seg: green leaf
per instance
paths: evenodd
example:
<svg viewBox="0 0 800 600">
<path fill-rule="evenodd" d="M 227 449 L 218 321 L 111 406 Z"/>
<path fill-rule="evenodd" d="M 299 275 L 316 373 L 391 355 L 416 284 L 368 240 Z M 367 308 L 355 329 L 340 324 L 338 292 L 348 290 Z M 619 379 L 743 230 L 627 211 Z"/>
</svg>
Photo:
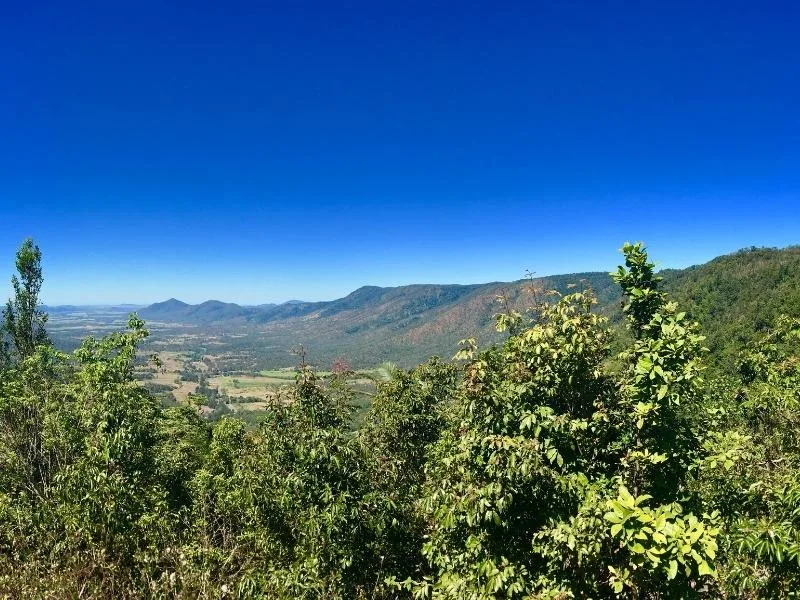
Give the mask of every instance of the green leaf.
<svg viewBox="0 0 800 600">
<path fill-rule="evenodd" d="M 711 575 L 711 576 L 715 575 L 715 571 L 711 568 L 705 560 L 704 560 L 699 563 L 698 570 L 700 576 Z"/>
<path fill-rule="evenodd" d="M 676 578 L 678 568 L 678 564 L 676 560 L 672 560 L 669 562 L 669 566 L 667 574 L 669 580 Z"/>
</svg>

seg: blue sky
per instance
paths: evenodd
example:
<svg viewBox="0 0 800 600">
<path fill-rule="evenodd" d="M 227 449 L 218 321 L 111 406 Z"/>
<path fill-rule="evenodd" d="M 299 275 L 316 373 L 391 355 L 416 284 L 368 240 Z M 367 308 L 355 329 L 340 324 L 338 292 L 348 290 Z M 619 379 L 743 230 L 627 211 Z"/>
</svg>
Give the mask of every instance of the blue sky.
<svg viewBox="0 0 800 600">
<path fill-rule="evenodd" d="M 787 2 L 596 3 L 413 3 L 183 3 L 30 3 L 5 6 L 0 32 L 0 273 L 11 274 L 13 253 L 24 237 L 33 235 L 44 253 L 46 303 L 152 302 L 173 296 L 192 302 L 211 298 L 248 303 L 339 297 L 364 284 L 395 285 L 416 282 L 476 282 L 517 279 L 528 269 L 543 274 L 614 268 L 624 240 L 645 240 L 660 266 L 686 266 L 750 245 L 783 246 L 800 242 L 800 4 Z"/>
</svg>

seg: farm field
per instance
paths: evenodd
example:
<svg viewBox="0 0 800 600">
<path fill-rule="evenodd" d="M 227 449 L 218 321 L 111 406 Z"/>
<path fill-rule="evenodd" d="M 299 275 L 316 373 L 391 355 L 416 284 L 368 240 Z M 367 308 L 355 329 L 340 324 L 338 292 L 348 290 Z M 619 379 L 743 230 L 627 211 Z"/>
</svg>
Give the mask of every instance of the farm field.
<svg viewBox="0 0 800 600">
<path fill-rule="evenodd" d="M 226 414 L 235 414 L 252 425 L 258 422 L 259 417 L 269 402 L 280 389 L 293 385 L 297 375 L 297 368 L 264 369 L 247 373 L 236 370 L 223 370 L 234 359 L 238 365 L 247 360 L 247 353 L 242 351 L 216 354 L 204 354 L 204 348 L 191 348 L 185 351 L 158 350 L 154 354 L 152 346 L 150 352 L 141 352 L 136 369 L 137 379 L 166 405 L 179 405 L 194 404 L 205 419 L 214 420 Z M 385 364 L 378 367 L 349 372 L 348 382 L 355 394 L 356 418 L 357 422 L 370 405 L 378 382 L 389 380 L 393 365 Z M 316 373 L 323 381 L 334 374 L 329 370 L 316 369 Z"/>
<path fill-rule="evenodd" d="M 269 392 L 280 386 L 291 384 L 295 378 L 293 372 L 286 372 L 284 376 L 276 376 L 272 375 L 268 376 L 257 375 L 253 376 L 245 376 L 239 375 L 214 377 L 208 380 L 210 387 L 217 388 L 222 395 L 227 395 L 233 398 L 250 397 L 254 396 L 263 397 Z"/>
</svg>

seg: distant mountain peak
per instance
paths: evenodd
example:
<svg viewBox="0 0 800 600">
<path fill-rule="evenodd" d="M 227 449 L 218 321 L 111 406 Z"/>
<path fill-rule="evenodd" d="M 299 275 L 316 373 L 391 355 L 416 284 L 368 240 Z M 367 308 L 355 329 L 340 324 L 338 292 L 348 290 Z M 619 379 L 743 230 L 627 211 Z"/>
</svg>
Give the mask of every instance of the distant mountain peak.
<svg viewBox="0 0 800 600">
<path fill-rule="evenodd" d="M 186 307 L 190 305 L 173 297 L 165 301 L 161 302 L 155 303 L 147 308 L 160 307 Z"/>
<path fill-rule="evenodd" d="M 239 306 L 232 303 L 227 303 L 217 300 L 210 299 L 203 302 L 195 306 L 198 307 L 208 307 L 215 306 L 213 307 L 234 306 Z"/>
</svg>

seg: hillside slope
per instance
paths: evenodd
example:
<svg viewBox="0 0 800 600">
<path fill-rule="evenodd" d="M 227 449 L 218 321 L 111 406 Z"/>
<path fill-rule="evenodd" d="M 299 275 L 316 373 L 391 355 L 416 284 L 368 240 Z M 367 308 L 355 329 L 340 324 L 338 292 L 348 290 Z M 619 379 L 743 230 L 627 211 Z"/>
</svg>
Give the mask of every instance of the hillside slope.
<svg viewBox="0 0 800 600">
<path fill-rule="evenodd" d="M 280 366 L 292 363 L 286 349 L 302 343 L 311 360 L 324 365 L 337 356 L 346 356 L 354 366 L 371 366 L 387 359 L 409 367 L 433 355 L 452 357 L 461 338 L 476 337 L 483 346 L 499 339 L 492 316 L 503 309 L 496 297 L 505 296 L 510 307 L 522 310 L 551 289 L 563 293 L 590 286 L 598 297 L 598 310 L 611 317 L 613 323 L 620 323 L 620 292 L 607 273 L 593 272 L 553 276 L 505 283 L 498 282 L 474 285 L 446 285 L 424 284 L 385 288 L 367 285 L 338 300 L 326 302 L 299 302 L 251 307 L 213 301 L 191 306 L 174 299 L 142 309 L 139 315 L 151 322 L 189 324 L 205 330 L 237 332 L 242 346 L 258 347 L 263 361 Z M 679 270 L 663 270 L 664 287 L 699 324 L 715 357 L 728 368 L 733 366 L 737 352 L 771 324 L 778 313 L 800 316 L 800 246 L 783 249 L 750 249 L 717 258 L 705 264 Z"/>
<path fill-rule="evenodd" d="M 511 307 L 522 310 L 533 302 L 532 289 L 541 297 L 551 288 L 567 294 L 574 286 L 591 286 L 605 305 L 619 298 L 619 293 L 607 273 L 579 273 L 505 283 L 498 282 L 474 285 L 448 285 L 420 284 L 388 288 L 365 286 L 340 299 L 327 302 L 294 302 L 271 306 L 247 307 L 210 301 L 197 305 L 189 305 L 173 299 L 140 310 L 140 316 L 150 322 L 184 324 L 218 332 L 248 332 L 248 338 L 236 343 L 257 345 L 279 364 L 291 359 L 286 357 L 286 348 L 302 343 L 312 360 L 324 364 L 337 356 L 346 356 L 354 365 L 365 366 L 388 360 L 411 366 L 434 354 L 449 358 L 456 350 L 459 339 L 475 337 L 485 344 L 498 339 L 492 316 L 502 309 L 496 298 L 500 295 L 506 296 Z"/>
<path fill-rule="evenodd" d="M 769 328 L 780 313 L 800 318 L 800 246 L 783 249 L 752 248 L 716 258 L 705 264 L 681 270 L 670 270 L 662 272 L 665 287 L 690 316 L 699 322 L 712 356 L 725 367 L 732 368 L 740 350 Z"/>
</svg>

